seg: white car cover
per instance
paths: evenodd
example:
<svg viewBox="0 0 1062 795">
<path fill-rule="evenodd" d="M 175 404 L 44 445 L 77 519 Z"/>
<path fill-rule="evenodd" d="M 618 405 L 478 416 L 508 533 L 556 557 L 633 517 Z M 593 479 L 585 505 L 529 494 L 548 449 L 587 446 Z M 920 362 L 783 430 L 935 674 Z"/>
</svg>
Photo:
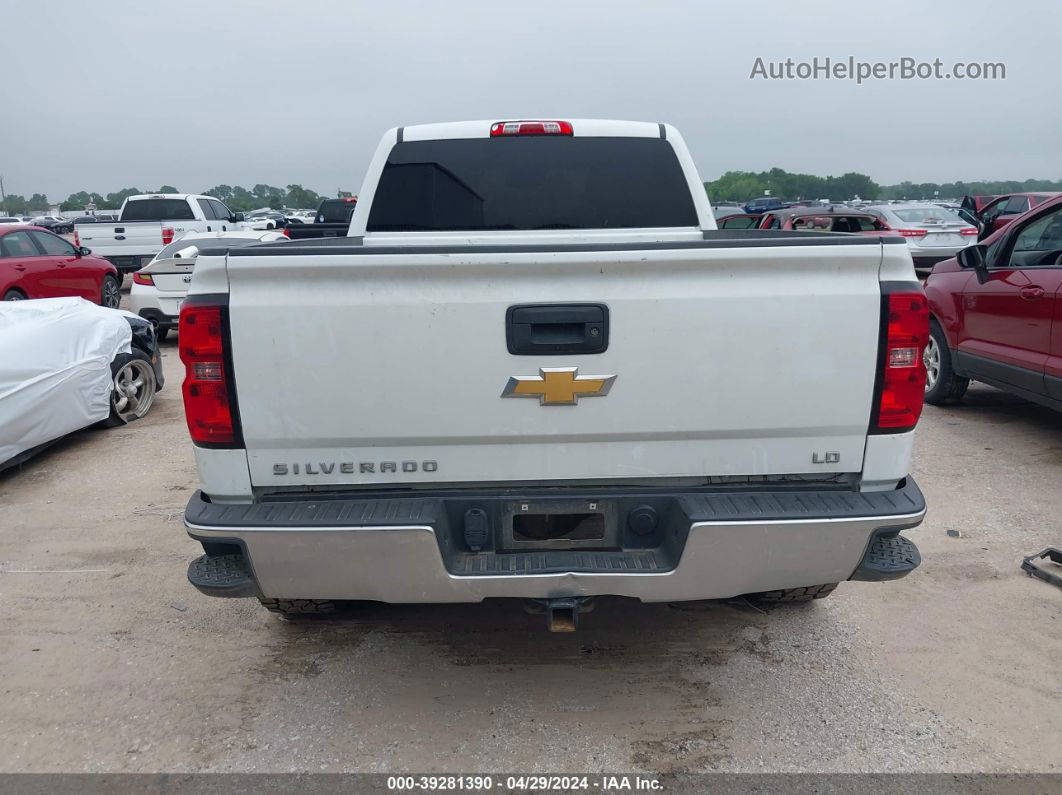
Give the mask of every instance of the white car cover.
<svg viewBox="0 0 1062 795">
<path fill-rule="evenodd" d="M 23 452 L 104 419 L 109 415 L 112 384 L 110 365 L 118 353 L 130 353 L 132 333 L 125 312 L 101 307 L 80 298 L 46 299 L 0 302 L 0 465 Z"/>
</svg>

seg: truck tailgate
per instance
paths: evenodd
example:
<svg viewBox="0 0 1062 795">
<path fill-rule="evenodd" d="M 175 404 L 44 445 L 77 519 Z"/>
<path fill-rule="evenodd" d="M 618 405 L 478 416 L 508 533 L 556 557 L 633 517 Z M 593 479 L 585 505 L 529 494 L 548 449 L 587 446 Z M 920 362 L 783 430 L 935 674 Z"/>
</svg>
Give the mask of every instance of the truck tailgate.
<svg viewBox="0 0 1062 795">
<path fill-rule="evenodd" d="M 245 250 L 229 254 L 230 312 L 235 378 L 252 485 L 263 487 L 375 484 L 670 478 L 860 472 L 873 396 L 880 320 L 880 243 L 736 246 L 696 245 L 431 250 L 347 246 L 310 254 Z M 607 349 L 599 353 L 513 355 L 507 347 L 507 311 L 517 305 L 605 304 L 609 321 Z"/>
<path fill-rule="evenodd" d="M 77 225 L 76 228 L 81 244 L 88 247 L 98 256 L 154 255 L 163 247 L 162 223 L 146 221 L 111 224 L 101 223 Z"/>
</svg>

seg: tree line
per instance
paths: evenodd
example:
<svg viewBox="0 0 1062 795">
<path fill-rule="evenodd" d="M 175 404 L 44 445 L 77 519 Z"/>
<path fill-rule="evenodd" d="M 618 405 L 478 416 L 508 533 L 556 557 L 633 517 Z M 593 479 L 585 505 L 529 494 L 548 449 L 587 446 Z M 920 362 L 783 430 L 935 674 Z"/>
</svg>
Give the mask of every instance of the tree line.
<svg viewBox="0 0 1062 795">
<path fill-rule="evenodd" d="M 233 211 L 243 212 L 264 207 L 279 209 L 284 207 L 316 209 L 323 197 L 313 191 L 295 183 L 282 188 L 259 183 L 250 189 L 222 184 L 201 192 L 221 200 Z M 82 212 L 89 204 L 101 209 L 117 209 L 128 196 L 147 193 L 180 193 L 175 186 L 163 185 L 154 190 L 142 190 L 137 187 L 130 187 L 104 195 L 98 192 L 82 191 L 70 194 L 59 206 L 61 212 Z M 35 193 L 28 198 L 17 194 L 6 194 L 0 208 L 0 214 L 11 215 L 41 214 L 47 212 L 52 205 L 45 194 Z"/>
<path fill-rule="evenodd" d="M 779 168 L 761 172 L 730 171 L 713 181 L 705 182 L 705 189 L 713 202 L 728 201 L 743 201 L 767 195 L 790 200 L 808 199 L 849 200 L 854 198 L 871 199 L 929 200 L 962 197 L 966 195 L 988 195 L 1038 191 L 1062 191 L 1062 180 L 986 181 L 935 183 L 915 183 L 907 181 L 892 185 L 880 185 L 864 174 L 851 172 L 838 176 L 821 176 L 788 172 Z"/>
<path fill-rule="evenodd" d="M 777 167 L 763 172 L 729 171 L 716 180 L 703 183 L 712 202 L 731 201 L 743 202 L 767 194 L 788 200 L 809 199 L 848 200 L 853 198 L 914 200 L 960 198 L 965 195 L 987 195 L 1037 191 L 1062 191 L 1062 180 L 985 181 L 936 183 L 915 183 L 908 181 L 893 185 L 880 185 L 864 174 L 851 172 L 836 176 L 821 176 L 788 172 Z M 250 188 L 221 184 L 202 192 L 221 200 L 232 210 L 243 212 L 264 207 L 316 208 L 324 197 L 295 183 L 282 188 L 259 183 Z M 144 193 L 178 193 L 177 187 L 163 185 L 154 191 L 143 191 L 134 186 L 104 195 L 96 192 L 81 191 L 72 194 L 58 206 L 62 212 L 79 212 L 92 203 L 98 208 L 117 209 L 128 196 Z M 47 212 L 51 204 L 45 194 L 35 193 L 28 198 L 15 194 L 7 194 L 0 210 L 5 215 L 22 215 Z"/>
</svg>

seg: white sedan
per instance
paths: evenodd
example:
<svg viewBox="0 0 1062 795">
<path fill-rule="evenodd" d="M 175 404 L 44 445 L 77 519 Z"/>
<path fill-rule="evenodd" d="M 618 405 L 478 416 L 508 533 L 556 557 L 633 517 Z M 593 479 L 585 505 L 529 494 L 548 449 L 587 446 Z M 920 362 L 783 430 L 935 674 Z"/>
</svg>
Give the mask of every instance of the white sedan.
<svg viewBox="0 0 1062 795">
<path fill-rule="evenodd" d="M 129 307 L 132 312 L 148 320 L 155 326 L 159 340 L 165 339 L 171 328 L 176 328 L 181 304 L 186 297 L 199 247 L 216 241 L 227 247 L 237 247 L 266 242 L 286 241 L 287 237 L 281 232 L 243 229 L 223 232 L 189 232 L 167 245 L 144 267 L 134 273 L 129 296 Z"/>
<path fill-rule="evenodd" d="M 933 204 L 911 204 L 874 205 L 866 208 L 862 211 L 874 215 L 890 229 L 906 239 L 917 271 L 929 271 L 936 263 L 955 256 L 958 251 L 977 242 L 978 229 L 952 210 Z"/>
</svg>

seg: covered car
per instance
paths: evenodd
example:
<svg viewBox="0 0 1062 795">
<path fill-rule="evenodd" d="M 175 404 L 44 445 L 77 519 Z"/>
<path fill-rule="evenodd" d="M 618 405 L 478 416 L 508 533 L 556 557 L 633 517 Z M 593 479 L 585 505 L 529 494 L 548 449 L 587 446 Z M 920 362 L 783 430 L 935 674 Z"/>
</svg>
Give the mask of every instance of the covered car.
<svg viewBox="0 0 1062 795">
<path fill-rule="evenodd" d="M 147 414 L 157 390 L 164 384 L 156 337 L 150 323 L 130 313 L 98 306 L 80 298 L 54 298 L 0 303 L 0 470 L 18 464 L 39 450 L 67 434 L 98 423 L 109 426 L 123 425 Z"/>
</svg>

